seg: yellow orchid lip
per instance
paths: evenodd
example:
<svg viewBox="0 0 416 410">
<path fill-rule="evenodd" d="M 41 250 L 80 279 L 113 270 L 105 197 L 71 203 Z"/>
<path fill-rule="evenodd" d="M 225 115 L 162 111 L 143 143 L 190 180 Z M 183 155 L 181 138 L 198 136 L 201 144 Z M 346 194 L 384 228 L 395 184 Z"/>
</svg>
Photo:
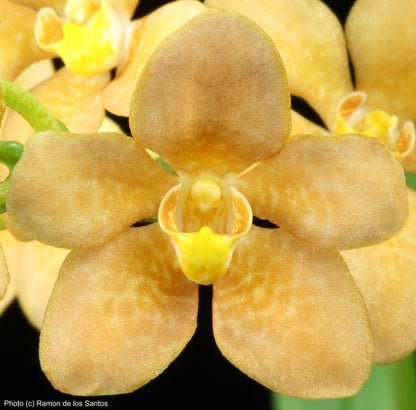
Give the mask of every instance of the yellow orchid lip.
<svg viewBox="0 0 416 410">
<path fill-rule="evenodd" d="M 68 21 L 61 22 L 54 10 L 50 7 L 46 7 L 39 10 L 35 26 L 35 37 L 38 44 L 42 49 L 59 55 L 67 66 L 75 73 L 82 76 L 92 76 L 109 70 L 117 66 L 121 58 L 123 35 L 123 23 L 121 17 L 116 14 L 108 0 L 101 0 L 99 7 L 92 1 L 70 0 L 66 6 L 65 11 Z"/>
<path fill-rule="evenodd" d="M 340 135 L 352 133 L 357 133 L 371 138 L 375 138 L 383 144 L 391 155 L 397 158 L 403 158 L 409 154 L 414 148 L 416 136 L 414 125 L 411 121 L 405 122 L 399 131 L 398 126 L 399 118 L 379 109 L 368 111 L 362 106 L 367 98 L 367 94 L 361 91 L 357 91 L 347 95 L 339 102 L 336 113 L 335 124 L 333 131 L 334 135 Z"/>
<path fill-rule="evenodd" d="M 225 182 L 209 177 L 201 177 L 177 185 L 167 192 L 161 202 L 159 209 L 159 223 L 163 231 L 169 235 L 175 249 L 182 272 L 191 280 L 201 285 L 210 285 L 224 276 L 228 269 L 237 240 L 248 232 L 252 223 L 252 211 L 247 201 L 239 191 Z"/>
</svg>

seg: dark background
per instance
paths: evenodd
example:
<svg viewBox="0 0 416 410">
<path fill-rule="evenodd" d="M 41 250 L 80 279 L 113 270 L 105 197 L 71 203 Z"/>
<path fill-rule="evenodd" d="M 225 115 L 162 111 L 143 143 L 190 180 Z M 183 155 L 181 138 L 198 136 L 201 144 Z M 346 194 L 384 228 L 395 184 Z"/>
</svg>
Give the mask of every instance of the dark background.
<svg viewBox="0 0 416 410">
<path fill-rule="evenodd" d="M 210 287 L 201 287 L 199 322 L 196 334 L 182 353 L 161 375 L 134 393 L 123 395 L 90 398 L 93 401 L 102 400 L 108 403 L 108 408 L 119 409 L 135 408 L 140 410 L 173 408 L 184 409 L 193 409 L 209 407 L 216 409 L 249 409 L 262 410 L 271 408 L 270 391 L 243 374 L 226 360 L 216 347 L 211 330 L 210 303 L 212 291 Z M 70 396 L 55 390 L 50 384 L 40 369 L 37 352 L 39 332 L 29 325 L 20 310 L 18 303 L 14 302 L 0 318 L 0 347 L 1 357 L 0 408 L 4 405 L 4 399 L 25 401 L 27 399 L 32 400 L 58 401 L 62 404 L 63 400 L 84 400 L 88 398 Z M 353 0 L 334 1 L 325 1 L 336 13 L 343 23 Z M 141 0 L 135 17 L 146 14 L 167 1 Z"/>
</svg>

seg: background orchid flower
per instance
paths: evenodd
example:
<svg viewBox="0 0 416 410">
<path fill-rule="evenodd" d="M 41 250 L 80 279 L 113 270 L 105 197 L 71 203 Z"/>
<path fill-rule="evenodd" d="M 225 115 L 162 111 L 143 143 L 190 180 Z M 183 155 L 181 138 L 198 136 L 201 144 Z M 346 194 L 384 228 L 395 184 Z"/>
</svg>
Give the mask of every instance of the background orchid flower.
<svg viewBox="0 0 416 410">
<path fill-rule="evenodd" d="M 393 156 L 399 159 L 407 171 L 416 172 L 415 132 L 413 123 L 416 119 L 416 104 L 414 91 L 416 86 L 416 30 L 413 23 L 416 17 L 416 4 L 405 0 L 357 0 L 348 16 L 344 32 L 337 18 L 325 4 L 316 0 L 265 0 L 254 2 L 243 0 L 205 0 L 206 6 L 236 9 L 256 21 L 272 37 L 282 56 L 288 76 L 291 93 L 295 96 L 303 98 L 320 116 L 327 128 L 319 127 L 292 111 L 293 133 L 340 134 L 357 132 L 379 140 Z M 376 246 L 342 252 L 352 274 L 365 298 L 369 311 L 376 347 L 375 362 L 382 364 L 393 362 L 407 355 L 416 348 L 416 328 L 414 318 L 416 314 L 416 216 L 415 209 L 416 193 L 409 187 L 408 192 L 410 207 L 409 218 L 403 230 L 391 240 Z M 347 48 L 351 58 L 355 76 L 354 87 L 348 65 Z M 410 27 L 403 31 L 403 26 Z"/>
<path fill-rule="evenodd" d="M 200 2 L 187 0 L 170 3 L 142 18 L 129 21 L 137 5 L 138 0 L 103 0 L 99 2 L 72 0 L 58 3 L 62 6 L 56 10 L 52 7 L 42 7 L 39 11 L 8 0 L 1 0 L 6 1 L 7 5 L 2 5 L 0 19 L 7 23 L 1 26 L 1 37 L 7 47 L 13 47 L 24 55 L 35 54 L 29 61 L 18 65 L 11 73 L 8 65 L 8 49 L 5 45 L 1 51 L 5 55 L 0 61 L 0 78 L 13 79 L 32 63 L 46 57 L 61 57 L 66 65 L 31 91 L 33 95 L 41 101 L 52 115 L 61 119 L 72 132 L 92 132 L 97 130 L 103 121 L 105 109 L 118 115 L 128 115 L 133 87 L 145 62 L 155 47 L 171 32 L 205 8 Z M 13 132 L 18 126 L 20 137 L 23 141 L 34 132 L 26 127 L 23 121 L 6 116 L 2 131 L 3 139 L 16 138 Z M 36 52 L 30 53 L 25 48 L 19 49 L 22 21 L 25 21 L 24 29 L 27 36 L 22 43 L 30 45 Z M 93 42 L 101 43 L 101 31 L 112 33 L 106 46 L 99 49 Z M 110 71 L 116 67 L 115 79 L 111 79 Z M 45 48 L 49 53 L 39 53 Z M 16 59 L 21 57 L 19 52 Z"/>
<path fill-rule="evenodd" d="M 25 234 L 51 245 L 73 249 L 62 267 L 47 309 L 41 333 L 40 357 L 43 370 L 56 388 L 77 395 L 126 393 L 138 388 L 161 373 L 181 351 L 193 335 L 196 325 L 198 284 L 214 284 L 213 325 L 215 339 L 224 356 L 252 378 L 274 390 L 303 397 L 329 397 L 350 395 L 358 391 L 368 376 L 373 356 L 372 338 L 364 302 L 337 249 L 376 243 L 396 233 L 407 217 L 407 200 L 402 167 L 375 141 L 356 135 L 329 138 L 304 136 L 288 142 L 290 131 L 289 95 L 283 66 L 271 41 L 259 27 L 239 14 L 213 11 L 200 14 L 170 36 L 153 52 L 136 86 L 131 106 L 130 123 L 134 139 L 117 133 L 73 134 L 54 132 L 37 133 L 28 140 L 21 159 L 12 172 L 7 207 L 11 219 Z M 256 215 L 268 218 L 280 226 L 277 231 L 251 227 L 251 207 Z M 166 173 L 147 153 L 145 148 L 166 158 L 177 173 Z M 137 221 L 159 213 L 159 222 L 143 228 L 130 227 Z"/>
</svg>

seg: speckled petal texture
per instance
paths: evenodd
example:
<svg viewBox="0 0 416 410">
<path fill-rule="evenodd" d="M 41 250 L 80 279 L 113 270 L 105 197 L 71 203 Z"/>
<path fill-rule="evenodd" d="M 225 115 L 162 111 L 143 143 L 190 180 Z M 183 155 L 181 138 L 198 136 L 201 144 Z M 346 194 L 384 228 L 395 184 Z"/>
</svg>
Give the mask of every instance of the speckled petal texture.
<svg viewBox="0 0 416 410">
<path fill-rule="evenodd" d="M 140 387 L 161 373 L 182 350 L 194 333 L 198 308 L 197 286 L 185 278 L 177 266 L 174 251 L 168 239 L 156 224 L 143 228 L 131 228 L 105 247 L 92 250 L 75 251 L 69 255 L 60 274 L 46 313 L 40 340 L 40 356 L 42 368 L 54 386 L 60 390 L 75 395 L 104 395 L 130 392 Z"/>
<path fill-rule="evenodd" d="M 346 35 L 356 78 L 356 88 L 368 93 L 367 107 L 383 109 L 399 117 L 403 120 L 410 120 L 416 122 L 416 69 L 416 27 L 414 23 L 416 19 L 416 2 L 407 0 L 357 0 L 354 5 L 348 17 L 346 24 Z"/>
<path fill-rule="evenodd" d="M 104 243 L 140 219 L 157 215 L 159 202 L 168 189 L 176 183 L 176 178 L 161 169 L 133 139 L 121 134 L 111 133 L 87 134 L 76 134 L 44 132 L 35 135 L 28 140 L 22 157 L 12 173 L 7 201 L 8 215 L 17 228 L 29 237 L 57 247 L 72 248 L 98 246 Z"/>
<path fill-rule="evenodd" d="M 317 137 L 307 136 L 294 139 L 273 159 L 264 162 L 248 173 L 237 180 L 237 187 L 249 201 L 255 216 L 268 219 L 281 226 L 298 239 L 317 247 L 345 249 L 378 243 L 397 233 L 402 227 L 408 214 L 407 192 L 402 166 L 389 155 L 377 141 L 357 135 L 346 135 L 335 137 Z"/>
<path fill-rule="evenodd" d="M 314 0 L 205 0 L 204 4 L 210 7 L 222 7 L 236 10 L 250 17 L 268 33 L 275 43 L 285 65 L 291 93 L 306 100 L 319 113 L 329 126 L 332 122 L 338 100 L 352 91 L 346 48 L 342 27 L 333 13 L 323 2 Z"/>
<path fill-rule="evenodd" d="M 375 345 L 375 361 L 382 364 L 394 362 L 404 357 L 416 348 L 416 209 L 416 192 L 409 189 L 410 214 L 406 224 L 399 234 L 385 242 L 371 247 L 345 251 L 342 254 L 365 299 L 369 312 Z"/>
<path fill-rule="evenodd" d="M 259 27 L 242 15 L 227 11 L 208 11 L 200 14 L 170 36 L 153 54 L 144 70 L 133 95 L 130 120 L 133 135 L 142 140 L 145 146 L 163 156 L 176 169 L 188 174 L 241 172 L 253 163 L 278 153 L 290 133 L 290 100 L 284 70 L 273 43 Z"/>
<path fill-rule="evenodd" d="M 305 398 L 326 398 L 352 395 L 359 390 L 369 375 L 373 354 L 371 334 L 363 300 L 339 253 L 318 250 L 298 242 L 281 229 L 269 230 L 253 227 L 251 232 L 239 242 L 228 274 L 214 286 L 213 315 L 214 337 L 222 353 L 235 365 L 248 375 L 273 390 L 288 395 Z"/>
</svg>

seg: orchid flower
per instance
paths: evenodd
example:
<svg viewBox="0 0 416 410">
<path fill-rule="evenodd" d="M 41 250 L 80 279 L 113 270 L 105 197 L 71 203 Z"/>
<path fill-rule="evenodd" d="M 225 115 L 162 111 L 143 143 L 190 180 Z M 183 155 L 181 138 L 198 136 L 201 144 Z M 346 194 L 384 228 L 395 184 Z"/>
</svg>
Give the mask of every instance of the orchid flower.
<svg viewBox="0 0 416 410">
<path fill-rule="evenodd" d="M 205 8 L 199 1 L 180 1 L 169 4 L 138 20 L 129 21 L 139 1 L 133 0 L 115 1 L 111 0 L 93 1 L 66 0 L 44 1 L 34 0 L 22 1 L 0 0 L 0 78 L 10 79 L 32 93 L 54 117 L 61 119 L 73 132 L 88 132 L 118 129 L 105 116 L 105 109 L 127 117 L 133 88 L 144 64 L 154 48 L 171 32 Z M 4 246 L 12 278 L 7 294 L 0 303 L 0 311 L 4 310 L 16 295 L 20 304 L 31 324 L 40 329 L 45 308 L 62 262 L 68 252 L 30 240 L 15 228 L 5 215 L 6 229 L 0 232 L 0 239 Z M 2 140 L 17 140 L 23 143 L 35 132 L 23 116 L 11 109 L 6 109 L 0 132 Z M 52 63 L 52 57 L 62 57 L 65 66 L 55 72 Z M 8 169 L 1 169 L 1 181 L 7 177 Z M 110 71 L 113 67 L 117 69 L 115 77 L 111 80 Z"/>
<path fill-rule="evenodd" d="M 64 62 L 64 67 L 30 91 L 43 103 L 50 113 L 67 125 L 69 129 L 75 132 L 96 132 L 103 121 L 105 109 L 117 115 L 127 116 L 134 84 L 151 52 L 166 36 L 192 17 L 204 10 L 204 6 L 198 1 L 186 0 L 169 3 L 142 18 L 130 21 L 139 0 L 102 0 L 98 1 L 86 0 L 70 0 L 51 3 L 49 7 L 43 7 L 37 10 L 29 6 L 37 7 L 39 2 L 27 0 L 28 6 L 9 0 L 1 0 L 0 21 L 4 22 L 0 27 L 0 78 L 14 80 L 26 68 L 30 68 L 32 64 L 45 58 L 60 57 Z M 7 115 L 3 127 L 3 139 L 16 138 L 14 131 L 17 125 L 20 131 L 18 136 L 23 143 L 33 131 L 24 127 L 24 121 L 14 118 L 8 120 Z M 16 63 L 10 64 L 10 48 L 14 50 Z M 111 79 L 110 70 L 116 68 L 115 78 Z"/>
<path fill-rule="evenodd" d="M 292 111 L 293 133 L 313 133 L 318 135 L 359 133 L 380 142 L 391 155 L 398 159 L 408 172 L 416 172 L 415 130 L 413 123 L 416 119 L 416 103 L 414 90 L 416 86 L 416 30 L 413 23 L 416 18 L 416 4 L 406 0 L 356 0 L 346 21 L 345 34 L 337 18 L 325 4 L 316 0 L 264 0 L 253 2 L 246 0 L 205 0 L 207 6 L 237 10 L 257 22 L 272 38 L 281 53 L 288 76 L 289 86 L 292 94 L 305 100 L 321 117 L 325 125 L 325 129 Z M 416 325 L 414 319 L 416 315 L 416 192 L 408 188 L 410 214 L 405 226 L 394 238 L 372 247 L 343 251 L 343 256 L 366 301 L 375 340 L 375 363 L 387 364 L 404 357 L 416 348 Z M 349 70 L 347 50 L 351 57 L 355 75 L 355 90 Z"/>
<path fill-rule="evenodd" d="M 373 359 L 373 341 L 364 301 L 338 250 L 378 243 L 398 232 L 407 217 L 407 195 L 402 167 L 376 141 L 357 135 L 326 137 L 304 136 L 290 140 L 290 102 L 285 71 L 271 39 L 254 23 L 237 13 L 222 11 L 202 12 L 167 38 L 150 57 L 134 90 L 129 120 L 134 139 L 118 133 L 73 134 L 54 131 L 34 134 L 27 142 L 21 158 L 11 173 L 7 204 L 10 219 L 25 235 L 50 245 L 72 249 L 59 274 L 47 308 L 40 336 L 40 362 L 43 370 L 56 389 L 75 395 L 119 394 L 135 390 L 160 374 L 176 357 L 191 338 L 196 328 L 199 285 L 213 285 L 213 327 L 216 344 L 227 359 L 249 376 L 273 390 L 301 397 L 338 397 L 356 393 L 368 377 Z M 252 214 L 278 224 L 279 229 L 265 229 L 252 225 Z M 134 227 L 135 222 L 158 214 L 158 222 L 142 227 Z"/>
</svg>

